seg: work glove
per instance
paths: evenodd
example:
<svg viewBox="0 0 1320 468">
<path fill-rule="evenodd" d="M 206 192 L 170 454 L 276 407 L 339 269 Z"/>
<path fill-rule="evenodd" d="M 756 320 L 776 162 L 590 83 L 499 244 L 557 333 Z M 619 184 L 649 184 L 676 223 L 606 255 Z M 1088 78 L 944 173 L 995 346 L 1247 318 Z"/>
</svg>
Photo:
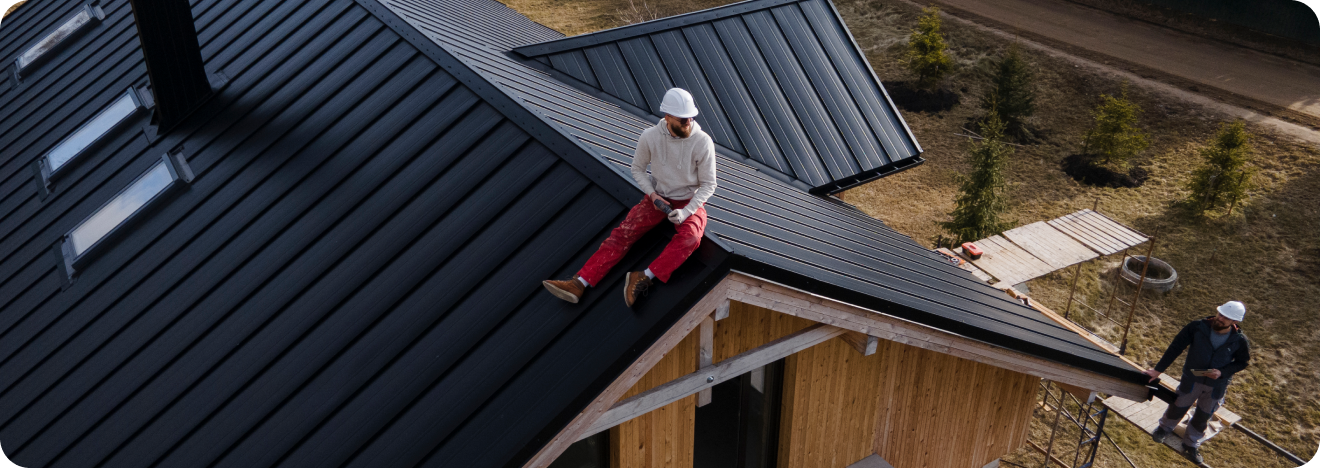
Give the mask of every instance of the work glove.
<svg viewBox="0 0 1320 468">
<path fill-rule="evenodd" d="M 670 221 L 676 225 L 678 225 L 685 221 L 685 220 L 695 212 L 687 208 L 681 209 L 676 209 L 670 212 L 667 216 Z"/>
</svg>

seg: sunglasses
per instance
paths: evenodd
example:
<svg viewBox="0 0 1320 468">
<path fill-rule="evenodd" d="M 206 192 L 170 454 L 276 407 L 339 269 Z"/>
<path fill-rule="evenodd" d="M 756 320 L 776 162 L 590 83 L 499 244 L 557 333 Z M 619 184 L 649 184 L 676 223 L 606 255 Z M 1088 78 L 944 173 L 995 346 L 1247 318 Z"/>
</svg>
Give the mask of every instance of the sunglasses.
<svg viewBox="0 0 1320 468">
<path fill-rule="evenodd" d="M 685 125 L 687 124 L 694 119 L 694 117 L 684 118 L 675 117 L 671 115 L 670 117 L 674 118 L 680 124 Z"/>
</svg>

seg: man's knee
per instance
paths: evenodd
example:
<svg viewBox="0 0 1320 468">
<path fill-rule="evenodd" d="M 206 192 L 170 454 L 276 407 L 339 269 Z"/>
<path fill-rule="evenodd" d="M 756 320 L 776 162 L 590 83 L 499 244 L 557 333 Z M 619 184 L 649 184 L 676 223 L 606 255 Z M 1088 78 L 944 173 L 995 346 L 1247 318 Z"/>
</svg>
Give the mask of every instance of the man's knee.
<svg viewBox="0 0 1320 468">
<path fill-rule="evenodd" d="M 1201 410 L 1202 409 L 1197 409 L 1194 413 L 1188 425 L 1200 431 L 1204 431 L 1212 414 Z"/>
<path fill-rule="evenodd" d="M 1170 404 L 1164 415 L 1165 419 L 1176 420 L 1180 420 L 1192 406 L 1178 406 Z"/>
</svg>

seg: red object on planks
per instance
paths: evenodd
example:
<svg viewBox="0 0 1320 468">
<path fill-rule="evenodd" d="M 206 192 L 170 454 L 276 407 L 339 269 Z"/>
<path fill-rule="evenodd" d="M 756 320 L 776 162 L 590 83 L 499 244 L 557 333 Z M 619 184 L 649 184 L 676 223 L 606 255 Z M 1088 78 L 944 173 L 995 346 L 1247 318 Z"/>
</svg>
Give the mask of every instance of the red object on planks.
<svg viewBox="0 0 1320 468">
<path fill-rule="evenodd" d="M 972 260 L 977 260 L 983 255 L 983 251 L 971 242 L 967 242 L 962 244 L 961 246 L 964 252 L 969 255 Z"/>
</svg>

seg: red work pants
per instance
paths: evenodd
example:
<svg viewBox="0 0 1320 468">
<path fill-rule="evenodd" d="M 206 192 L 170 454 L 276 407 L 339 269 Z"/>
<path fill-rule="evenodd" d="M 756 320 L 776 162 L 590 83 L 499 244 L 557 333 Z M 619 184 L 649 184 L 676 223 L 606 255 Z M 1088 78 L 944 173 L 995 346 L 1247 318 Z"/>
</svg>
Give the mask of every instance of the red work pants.
<svg viewBox="0 0 1320 468">
<path fill-rule="evenodd" d="M 653 203 L 645 198 L 632 208 L 623 222 L 616 228 L 577 274 L 591 285 L 597 285 L 609 271 L 627 252 L 634 243 L 653 228 L 662 222 L 669 222 L 666 215 L 654 207 Z M 708 218 L 703 206 L 676 227 L 677 232 L 660 255 L 650 264 L 649 269 L 662 282 L 668 282 L 670 275 L 698 248 Z M 683 208 L 688 204 L 688 200 L 667 200 L 675 210 Z"/>
</svg>

